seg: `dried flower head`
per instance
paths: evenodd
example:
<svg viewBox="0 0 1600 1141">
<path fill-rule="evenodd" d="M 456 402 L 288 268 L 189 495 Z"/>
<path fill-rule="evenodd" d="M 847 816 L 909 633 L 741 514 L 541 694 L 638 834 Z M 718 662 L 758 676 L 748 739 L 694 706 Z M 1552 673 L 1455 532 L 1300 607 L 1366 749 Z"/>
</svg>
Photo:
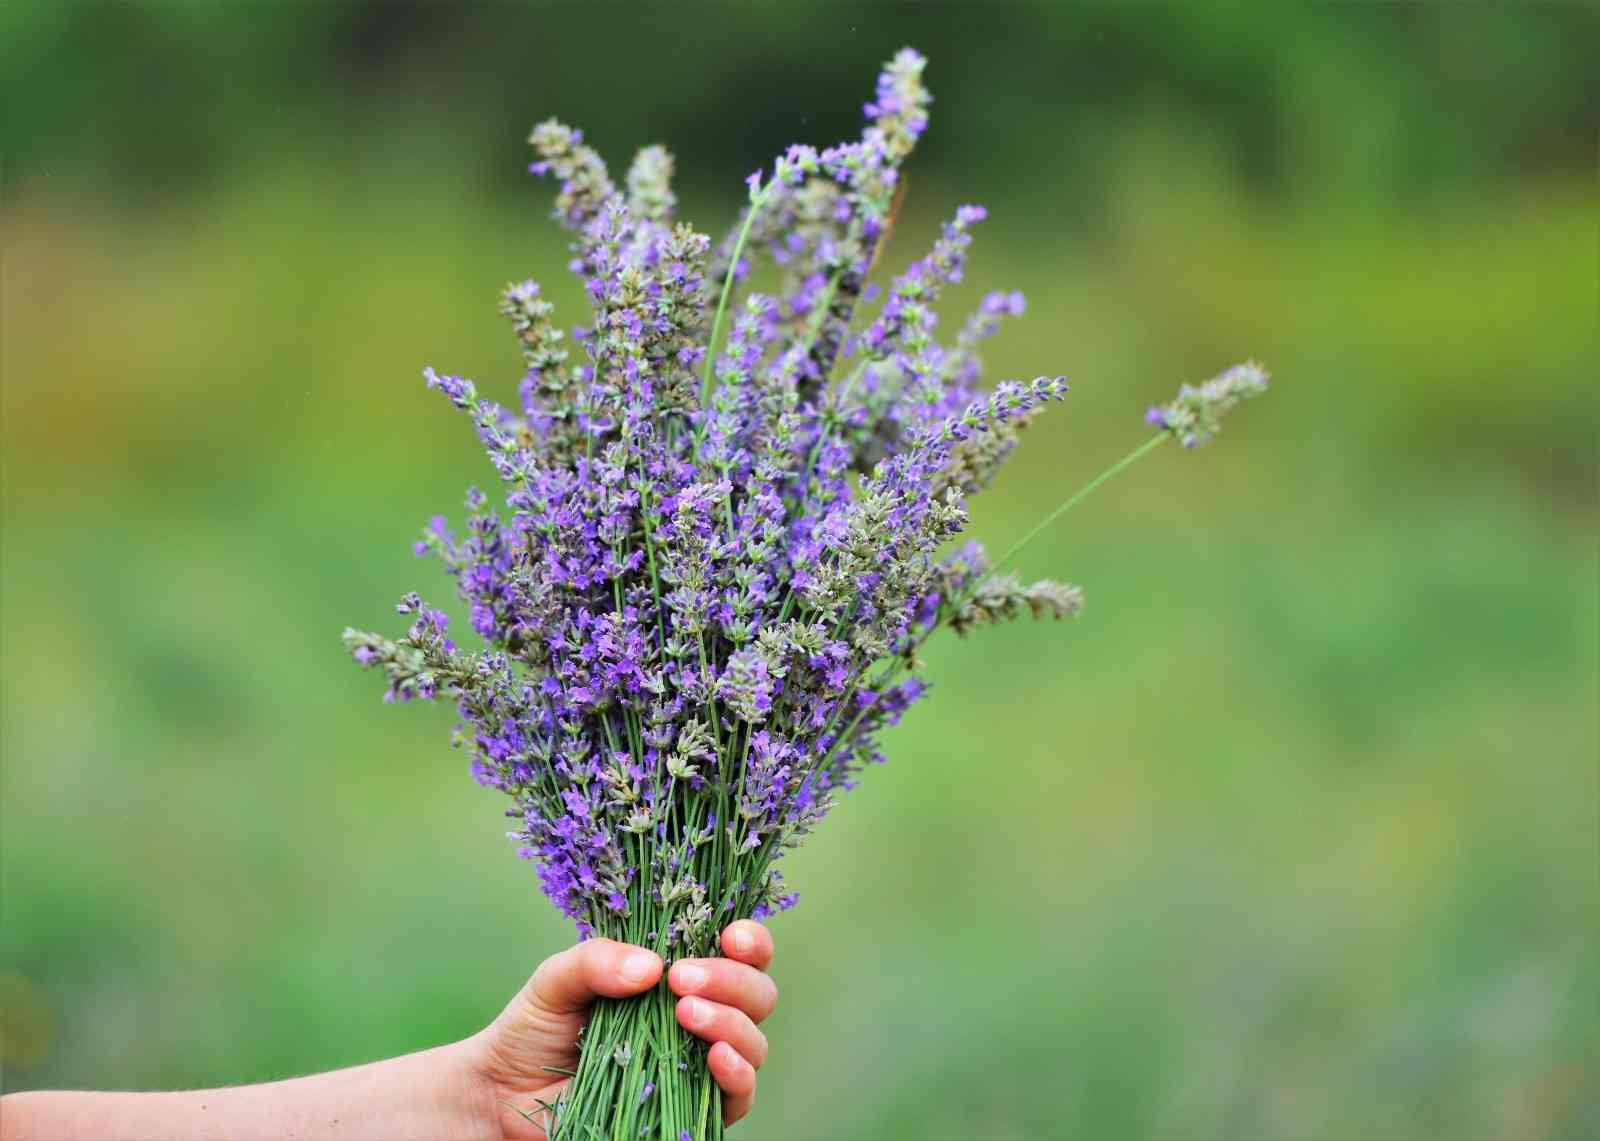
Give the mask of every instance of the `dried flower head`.
<svg viewBox="0 0 1600 1141">
<path fill-rule="evenodd" d="M 1174 400 L 1165 405 L 1153 406 L 1147 410 L 1145 420 L 1148 425 L 1165 431 L 1191 449 L 1209 442 L 1221 431 L 1221 418 L 1241 401 L 1267 391 L 1269 376 L 1263 367 L 1253 361 L 1235 366 L 1197 386 L 1183 385 Z"/>
</svg>

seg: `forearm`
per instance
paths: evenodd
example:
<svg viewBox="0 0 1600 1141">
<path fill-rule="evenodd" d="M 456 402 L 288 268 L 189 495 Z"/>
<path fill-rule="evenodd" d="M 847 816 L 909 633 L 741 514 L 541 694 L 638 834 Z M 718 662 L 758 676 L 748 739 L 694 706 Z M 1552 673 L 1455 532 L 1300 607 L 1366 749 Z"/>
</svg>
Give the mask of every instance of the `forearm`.
<svg viewBox="0 0 1600 1141">
<path fill-rule="evenodd" d="M 357 1067 L 272 1083 L 208 1090 L 153 1093 L 46 1091 L 13 1094 L 0 1099 L 0 1141 L 40 1141 L 90 1138 L 138 1141 L 265 1141 L 325 1139 L 329 1141 L 436 1141 L 484 1137 L 496 1128 L 497 1110 L 491 1094 L 471 1075 L 469 1041 Z"/>
</svg>

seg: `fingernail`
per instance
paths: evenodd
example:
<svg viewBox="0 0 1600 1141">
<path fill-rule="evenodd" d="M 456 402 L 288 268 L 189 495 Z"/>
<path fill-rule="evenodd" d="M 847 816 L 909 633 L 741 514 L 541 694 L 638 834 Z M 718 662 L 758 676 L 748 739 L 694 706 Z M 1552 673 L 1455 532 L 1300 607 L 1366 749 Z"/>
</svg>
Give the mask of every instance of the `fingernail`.
<svg viewBox="0 0 1600 1141">
<path fill-rule="evenodd" d="M 638 951 L 627 956 L 621 964 L 620 973 L 625 980 L 631 983 L 641 983 L 647 980 L 655 970 L 658 962 L 656 955 L 646 951 Z"/>
<path fill-rule="evenodd" d="M 709 974 L 704 968 L 694 964 L 680 963 L 675 970 L 675 980 L 683 990 L 697 990 L 704 986 L 709 980 Z"/>
<path fill-rule="evenodd" d="M 730 933 L 730 941 L 735 952 L 747 953 L 753 950 L 754 944 L 754 938 L 748 930 L 742 927 L 736 927 Z"/>
<path fill-rule="evenodd" d="M 686 1017 L 690 1024 L 697 1027 L 706 1025 L 711 1019 L 712 1011 L 710 1004 L 698 998 L 691 997 L 684 999 Z"/>
</svg>

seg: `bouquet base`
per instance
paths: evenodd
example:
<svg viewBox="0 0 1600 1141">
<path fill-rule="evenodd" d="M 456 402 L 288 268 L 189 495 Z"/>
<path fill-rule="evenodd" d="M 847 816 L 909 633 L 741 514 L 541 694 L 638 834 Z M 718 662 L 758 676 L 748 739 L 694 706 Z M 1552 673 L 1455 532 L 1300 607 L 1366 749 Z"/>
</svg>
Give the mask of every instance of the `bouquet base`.
<svg viewBox="0 0 1600 1141">
<path fill-rule="evenodd" d="M 581 1039 L 578 1070 L 558 1104 L 550 1141 L 723 1141 L 721 1094 L 706 1064 L 707 1045 L 681 1029 L 675 1015 L 677 999 L 663 980 L 647 994 L 625 999 L 597 999 Z"/>
</svg>

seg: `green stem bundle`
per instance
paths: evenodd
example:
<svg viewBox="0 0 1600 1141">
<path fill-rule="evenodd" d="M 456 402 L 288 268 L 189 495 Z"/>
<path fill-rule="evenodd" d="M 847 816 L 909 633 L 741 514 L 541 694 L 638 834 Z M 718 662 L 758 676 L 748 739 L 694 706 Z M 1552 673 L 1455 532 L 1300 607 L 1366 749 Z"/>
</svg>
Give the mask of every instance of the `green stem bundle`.
<svg viewBox="0 0 1600 1141">
<path fill-rule="evenodd" d="M 551 1141 L 637 1141 L 642 1138 L 665 1141 L 721 1141 L 724 1135 L 720 1093 L 706 1065 L 706 1045 L 684 1032 L 676 1021 L 676 999 L 664 980 L 646 994 L 626 999 L 598 999 L 592 1008 L 590 1021 L 582 1036 L 580 1064 L 559 1104 Z"/>
</svg>

